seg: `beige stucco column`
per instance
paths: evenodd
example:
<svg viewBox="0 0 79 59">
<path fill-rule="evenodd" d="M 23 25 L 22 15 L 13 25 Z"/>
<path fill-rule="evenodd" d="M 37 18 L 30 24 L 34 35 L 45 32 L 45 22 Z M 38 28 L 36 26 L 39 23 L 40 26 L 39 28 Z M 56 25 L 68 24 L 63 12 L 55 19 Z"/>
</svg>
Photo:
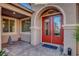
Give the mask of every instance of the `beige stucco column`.
<svg viewBox="0 0 79 59">
<path fill-rule="evenodd" d="M 1 6 L 0 9 L 0 51 L 1 49 L 1 35 L 2 31 L 1 28 L 2 30 L 1 25 Z"/>
<path fill-rule="evenodd" d="M 36 41 L 35 43 L 36 39 L 36 35 L 35 24 L 35 12 L 32 16 L 31 21 L 31 43 L 32 45 L 36 45 Z"/>
<path fill-rule="evenodd" d="M 38 26 L 39 22 L 38 24 L 38 19 L 36 19 L 36 13 L 37 15 L 36 11 L 32 16 L 31 21 L 31 44 L 35 46 L 39 44 L 40 44 L 41 39 L 39 38 L 40 26 Z"/>
</svg>

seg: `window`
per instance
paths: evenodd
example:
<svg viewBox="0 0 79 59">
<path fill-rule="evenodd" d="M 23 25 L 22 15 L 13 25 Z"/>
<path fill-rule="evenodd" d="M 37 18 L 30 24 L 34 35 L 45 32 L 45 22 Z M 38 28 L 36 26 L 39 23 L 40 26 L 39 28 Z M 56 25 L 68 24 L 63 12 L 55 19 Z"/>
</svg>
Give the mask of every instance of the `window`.
<svg viewBox="0 0 79 59">
<path fill-rule="evenodd" d="M 22 32 L 29 32 L 30 31 L 31 23 L 31 19 L 26 19 L 28 20 L 22 20 Z"/>
<path fill-rule="evenodd" d="M 7 19 L 3 19 L 3 32 L 9 32 L 9 20 Z"/>
<path fill-rule="evenodd" d="M 15 30 L 15 26 L 14 25 L 15 21 L 14 20 L 10 20 L 10 32 L 14 32 Z"/>
<path fill-rule="evenodd" d="M 14 32 L 15 30 L 15 20 L 3 19 L 3 32 Z"/>
<path fill-rule="evenodd" d="M 50 18 L 46 18 L 44 22 L 44 25 L 45 35 L 50 35 L 51 34 L 50 29 Z"/>
<path fill-rule="evenodd" d="M 54 17 L 54 34 L 58 36 L 60 35 L 60 31 L 61 23 L 61 19 L 59 15 L 55 16 Z"/>
</svg>

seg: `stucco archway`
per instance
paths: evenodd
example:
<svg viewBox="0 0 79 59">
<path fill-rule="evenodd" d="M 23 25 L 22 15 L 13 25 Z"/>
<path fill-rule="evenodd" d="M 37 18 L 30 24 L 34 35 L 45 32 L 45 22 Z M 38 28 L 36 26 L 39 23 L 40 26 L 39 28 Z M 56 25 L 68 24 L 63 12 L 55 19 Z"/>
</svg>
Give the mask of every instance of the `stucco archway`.
<svg viewBox="0 0 79 59">
<path fill-rule="evenodd" d="M 31 40 L 31 44 L 36 45 L 42 42 L 41 39 L 42 41 L 42 21 L 41 14 L 46 10 L 51 7 L 54 8 L 58 9 L 63 15 L 63 19 L 64 21 L 63 26 L 65 23 L 65 13 L 61 7 L 57 5 L 44 5 L 46 6 L 42 6 L 37 12 L 36 11 L 33 17 L 34 21 L 31 29 L 32 29 L 31 33 L 32 31 L 31 37 L 33 37 Z M 34 35 L 33 36 L 33 34 L 34 34 Z"/>
<path fill-rule="evenodd" d="M 35 19 L 39 19 L 37 20 L 41 19 L 38 17 L 41 17 L 41 14 L 46 10 L 51 7 L 53 8 L 53 7 L 58 9 L 63 15 L 63 18 L 64 22 L 62 23 L 66 24 L 66 16 L 64 11 L 60 6 L 56 5 L 46 5 L 44 6 L 40 9 L 38 11 L 35 16 Z"/>
<path fill-rule="evenodd" d="M 75 45 L 76 43 L 75 39 L 73 37 L 74 30 L 73 26 L 68 26 L 69 24 L 74 24 L 75 22 L 74 18 L 75 20 L 76 18 L 75 14 L 76 16 L 76 8 L 75 10 L 76 5 L 74 4 L 63 4 L 65 5 L 61 4 L 45 4 L 41 5 L 42 4 L 34 6 L 35 13 L 33 13 L 33 14 L 32 18 L 33 16 L 31 23 L 32 21 L 31 35 L 31 44 L 35 46 L 36 45 L 40 43 L 42 38 L 41 37 L 41 33 L 40 33 L 42 28 L 41 27 L 39 24 L 43 24 L 41 22 L 41 17 L 40 16 L 42 12 L 40 12 L 44 10 L 44 8 L 51 6 L 51 7 L 55 7 L 60 10 L 63 15 L 64 25 L 63 23 L 64 27 L 64 53 L 67 54 L 68 49 L 66 48 L 71 47 L 73 49 L 72 54 L 75 55 L 76 55 L 76 48 L 73 48 L 77 46 Z M 71 11 L 71 9 L 72 9 L 72 10 Z M 72 13 L 74 14 L 71 14 Z M 71 29 L 71 30 L 70 31 L 70 29 Z M 67 25 L 67 26 L 66 26 L 66 25 Z"/>
</svg>

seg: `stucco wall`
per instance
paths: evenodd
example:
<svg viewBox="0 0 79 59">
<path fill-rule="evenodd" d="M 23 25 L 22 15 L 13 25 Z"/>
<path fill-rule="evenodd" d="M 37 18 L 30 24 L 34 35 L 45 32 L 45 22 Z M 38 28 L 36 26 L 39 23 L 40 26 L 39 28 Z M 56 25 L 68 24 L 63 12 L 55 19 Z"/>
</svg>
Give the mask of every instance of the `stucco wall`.
<svg viewBox="0 0 79 59">
<path fill-rule="evenodd" d="M 35 13 L 33 14 L 33 16 L 32 16 L 32 28 L 31 28 L 31 36 L 32 38 L 31 38 L 31 44 L 36 45 L 38 44 L 41 43 L 42 37 L 41 37 L 42 36 L 42 32 L 41 29 L 42 28 L 41 25 L 38 24 L 42 24 L 41 21 L 40 21 L 41 19 L 39 19 L 37 14 L 38 14 L 38 12 L 41 8 L 44 8 L 44 6 L 52 5 L 53 6 L 53 5 L 56 5 L 59 6 L 61 9 L 63 9 L 64 12 L 66 13 L 64 13 L 65 14 L 65 17 L 64 17 L 65 19 L 64 19 L 64 53 L 67 54 L 67 48 L 69 48 L 69 47 L 72 48 L 72 55 L 76 55 L 76 40 L 73 38 L 73 33 L 74 33 L 74 24 L 76 24 L 76 4 L 72 3 L 71 4 L 66 3 L 66 4 L 46 4 L 46 5 L 45 4 L 42 4 L 42 5 L 41 4 L 33 4 L 32 7 L 35 12 Z M 41 12 L 41 11 L 40 12 Z M 36 15 L 37 15 L 37 16 Z M 40 31 L 40 32 L 39 32 Z M 40 33 L 41 32 L 41 33 Z"/>
<path fill-rule="evenodd" d="M 2 35 L 2 43 L 7 43 L 9 38 L 10 35 L 12 40 L 13 41 L 17 41 L 19 37 L 18 34 L 13 34 L 7 35 L 9 34 L 5 35 Z"/>
<path fill-rule="evenodd" d="M 31 41 L 31 33 L 29 32 L 27 33 L 21 33 L 21 40 L 25 41 L 30 43 Z"/>
<path fill-rule="evenodd" d="M 75 24 L 76 22 L 76 4 L 74 3 L 68 3 L 70 4 L 67 3 L 65 4 L 55 4 L 59 6 L 64 10 L 66 18 L 65 23 L 68 24 Z"/>
<path fill-rule="evenodd" d="M 66 16 L 66 20 L 64 26 L 65 24 L 64 29 L 64 53 L 67 54 L 67 48 L 69 48 L 69 46 L 72 50 L 72 55 L 76 55 L 76 39 L 74 38 L 74 34 L 75 32 L 74 31 L 75 27 L 74 26 L 76 23 L 76 4 L 59 4 L 60 6 L 60 8 L 61 6 L 64 11 Z"/>
</svg>

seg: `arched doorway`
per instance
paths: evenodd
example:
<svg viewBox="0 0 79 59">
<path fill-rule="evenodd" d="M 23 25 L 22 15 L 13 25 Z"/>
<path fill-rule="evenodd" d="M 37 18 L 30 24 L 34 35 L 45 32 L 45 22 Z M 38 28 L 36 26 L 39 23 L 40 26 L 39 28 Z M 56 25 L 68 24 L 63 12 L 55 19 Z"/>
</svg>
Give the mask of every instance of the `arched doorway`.
<svg viewBox="0 0 79 59">
<path fill-rule="evenodd" d="M 63 38 L 64 32 L 62 31 L 64 31 L 62 26 L 63 24 L 63 16 L 61 12 L 59 10 L 55 9 L 53 8 L 55 7 L 48 9 L 42 13 L 44 14 L 40 15 L 42 16 L 42 42 L 55 44 L 59 44 L 63 45 Z"/>
<path fill-rule="evenodd" d="M 43 25 L 44 23 L 43 23 L 44 21 L 41 21 L 44 20 L 44 18 L 47 18 L 48 17 L 48 18 L 52 18 L 53 19 L 54 18 L 54 15 L 56 18 L 59 18 L 59 21 L 61 21 L 61 22 L 57 22 L 60 23 L 60 27 L 62 27 L 60 29 L 62 28 L 62 32 L 61 32 L 61 29 L 60 32 L 62 33 L 61 35 L 62 35 L 62 40 L 59 40 L 63 42 L 59 42 L 58 39 L 57 39 L 59 36 L 56 34 L 57 36 L 56 37 L 54 36 L 55 37 L 55 42 L 57 42 L 58 41 L 58 43 L 55 43 L 53 42 L 52 44 L 63 44 L 64 41 L 64 34 L 63 34 L 64 33 L 63 26 L 62 25 L 65 24 L 65 21 L 64 20 L 65 20 L 65 17 L 64 16 L 65 16 L 64 11 L 62 10 L 63 9 L 56 5 L 46 5 L 41 7 L 41 9 L 39 8 L 38 11 L 34 15 L 36 17 L 34 18 L 34 27 L 35 29 L 34 29 L 35 32 L 34 33 L 35 35 L 34 35 L 34 40 L 32 40 L 32 42 L 34 45 L 39 44 L 40 42 L 44 42 L 43 40 L 43 36 L 45 40 L 45 37 L 43 35 L 43 33 L 46 34 L 44 33 L 44 29 L 43 29 L 44 28 L 44 25 Z M 45 41 L 46 43 L 51 43 L 52 42 L 52 40 L 50 40 L 51 42 L 48 41 L 49 39 L 53 38 L 53 36 L 52 36 L 54 34 L 54 31 L 53 31 L 54 30 L 54 24 L 50 21 L 50 26 L 49 26 L 50 27 L 50 32 L 52 32 L 52 33 L 50 33 L 50 36 L 49 36 L 50 38 L 49 37 L 47 41 Z M 60 20 L 60 17 L 62 20 Z M 52 20 L 54 22 L 54 20 Z M 53 28 L 51 29 L 51 27 Z M 57 16 L 56 16 L 57 15 Z M 60 16 L 61 16 L 61 17 Z M 33 31 L 33 30 L 32 31 Z M 46 33 L 47 34 L 47 33 Z M 61 37 L 60 38 L 61 38 Z M 34 42 L 34 43 L 33 43 Z"/>
</svg>

